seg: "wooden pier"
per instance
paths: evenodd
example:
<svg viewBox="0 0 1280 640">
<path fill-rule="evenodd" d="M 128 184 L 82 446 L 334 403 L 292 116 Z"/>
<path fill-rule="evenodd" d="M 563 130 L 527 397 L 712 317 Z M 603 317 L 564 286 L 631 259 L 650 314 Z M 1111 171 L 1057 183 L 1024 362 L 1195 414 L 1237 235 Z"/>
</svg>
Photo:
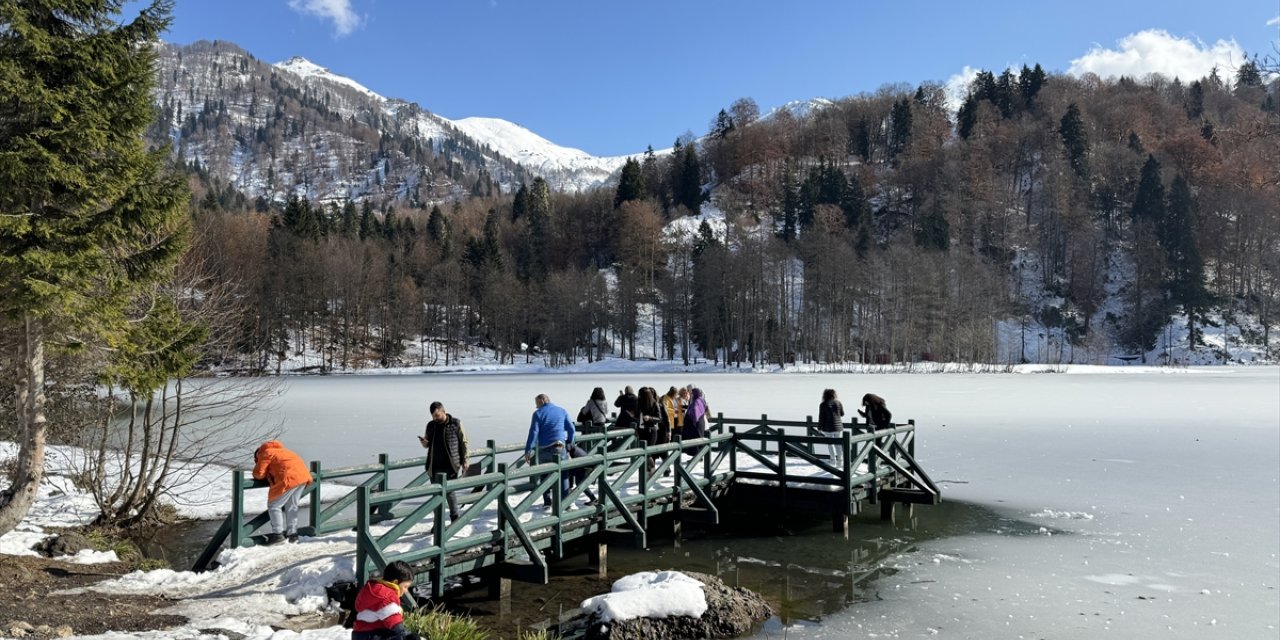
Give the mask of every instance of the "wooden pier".
<svg viewBox="0 0 1280 640">
<path fill-rule="evenodd" d="M 879 505 L 883 518 L 893 518 L 895 504 L 936 504 L 941 498 L 938 488 L 915 459 L 915 422 L 871 432 L 856 422 L 835 438 L 819 432 L 811 418 L 805 421 L 747 420 L 715 416 L 706 437 L 650 447 L 639 444 L 632 429 L 580 435 L 576 441 L 589 455 L 560 462 L 529 466 L 523 461 L 523 444 L 498 445 L 493 441 L 471 452 L 472 475 L 455 480 L 431 479 L 424 471 L 425 457 L 393 461 L 383 453 L 376 464 L 330 470 L 313 461 L 307 524 L 299 532 L 310 537 L 355 530 L 355 569 L 360 583 L 393 561 L 407 561 L 436 598 L 443 595 L 447 578 L 478 573 L 491 580 L 492 594 L 499 597 L 513 579 L 546 584 L 549 576 L 547 557 L 565 557 L 567 544 L 586 551 L 604 574 L 608 543 L 645 547 L 651 518 L 669 516 L 678 535 L 681 522 L 719 523 L 721 506 L 729 499 L 772 514 L 801 512 L 830 517 L 835 530 L 848 532 L 849 517 L 868 505 Z M 267 486 L 233 470 L 232 510 L 192 569 L 209 570 L 223 545 L 250 546 L 264 541 L 256 532 L 268 523 L 266 515 L 244 513 L 244 491 Z M 444 492 L 456 492 L 460 517 L 449 523 Z M 562 495 L 560 476 L 585 471 L 585 479 Z M 391 487 L 393 472 L 412 469 L 420 472 L 403 486 Z M 581 501 L 588 488 L 594 490 L 599 501 L 587 506 Z M 828 455 L 829 444 L 841 450 L 838 463 Z M 549 509 L 541 503 L 548 490 L 553 496 Z"/>
</svg>

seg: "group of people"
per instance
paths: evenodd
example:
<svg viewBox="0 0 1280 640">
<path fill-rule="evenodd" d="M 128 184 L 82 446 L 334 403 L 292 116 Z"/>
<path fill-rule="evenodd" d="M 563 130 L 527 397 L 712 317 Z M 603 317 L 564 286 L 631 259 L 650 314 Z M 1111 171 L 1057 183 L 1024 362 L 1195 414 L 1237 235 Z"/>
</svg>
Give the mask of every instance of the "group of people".
<svg viewBox="0 0 1280 640">
<path fill-rule="evenodd" d="M 838 435 L 844 428 L 844 408 L 834 389 L 825 389 L 819 409 L 818 429 L 826 434 Z M 892 427 L 892 414 L 886 405 L 884 398 L 872 393 L 866 393 L 862 398 L 862 404 L 857 413 L 867 421 L 868 427 L 872 430 L 886 429 Z M 834 444 L 830 444 L 830 458 L 834 464 L 842 464 L 843 448 Z"/>
<path fill-rule="evenodd" d="M 700 438 L 706 435 L 709 412 L 705 396 L 700 388 L 690 385 L 683 387 L 671 386 L 666 393 L 660 396 L 654 387 L 641 387 L 638 394 L 631 385 L 618 392 L 612 406 L 617 409 L 613 428 L 635 430 L 638 441 L 651 446 L 672 442 L 675 436 L 685 439 Z M 579 411 L 578 420 L 584 428 L 599 431 L 605 429 L 611 416 L 603 388 L 596 387 L 584 407 Z M 661 456 L 652 456 L 647 463 L 651 471 Z"/>
</svg>

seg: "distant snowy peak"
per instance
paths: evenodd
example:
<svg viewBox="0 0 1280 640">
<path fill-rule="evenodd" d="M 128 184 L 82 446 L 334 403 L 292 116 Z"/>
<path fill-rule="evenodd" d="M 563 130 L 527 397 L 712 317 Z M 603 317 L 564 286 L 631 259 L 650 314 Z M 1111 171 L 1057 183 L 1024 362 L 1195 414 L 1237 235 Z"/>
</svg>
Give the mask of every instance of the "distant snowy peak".
<svg viewBox="0 0 1280 640">
<path fill-rule="evenodd" d="M 605 177 L 622 166 L 629 156 L 597 157 L 578 149 L 560 146 L 519 125 L 503 119 L 479 117 L 470 117 L 450 121 L 455 127 L 478 143 L 489 146 L 492 150 L 540 173 L 558 173 L 583 171 L 594 174 L 603 173 Z"/>
<path fill-rule="evenodd" d="M 814 98 L 805 100 L 796 100 L 790 101 L 771 110 L 766 114 L 765 118 L 771 118 L 777 115 L 782 111 L 787 111 L 793 116 L 797 118 L 804 118 L 816 112 L 827 108 L 834 105 L 833 101 L 823 98 Z"/>
<path fill-rule="evenodd" d="M 294 56 L 285 61 L 277 63 L 273 66 L 279 69 L 290 72 L 306 80 L 319 79 L 354 89 L 372 98 L 384 100 L 382 96 L 370 90 L 354 80 L 343 76 L 332 73 L 329 69 L 316 64 L 301 56 Z"/>
</svg>

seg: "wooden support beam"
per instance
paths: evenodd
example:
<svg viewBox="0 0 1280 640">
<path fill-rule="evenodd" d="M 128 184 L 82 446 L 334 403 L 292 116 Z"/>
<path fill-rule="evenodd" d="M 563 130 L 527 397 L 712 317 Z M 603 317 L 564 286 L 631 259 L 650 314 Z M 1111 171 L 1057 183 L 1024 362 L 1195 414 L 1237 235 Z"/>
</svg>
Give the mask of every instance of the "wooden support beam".
<svg viewBox="0 0 1280 640">
<path fill-rule="evenodd" d="M 849 538 L 849 517 L 847 514 L 839 513 L 834 513 L 832 517 L 833 533 L 842 534 L 846 540 Z"/>
<path fill-rule="evenodd" d="M 880 520 L 894 523 L 895 519 L 894 501 L 885 497 L 882 495 L 880 500 L 881 512 Z"/>
<path fill-rule="evenodd" d="M 597 577 L 607 580 L 608 574 L 607 560 L 608 548 L 607 542 L 599 542 L 591 545 L 588 550 L 588 561 L 589 565 L 597 570 Z"/>
</svg>

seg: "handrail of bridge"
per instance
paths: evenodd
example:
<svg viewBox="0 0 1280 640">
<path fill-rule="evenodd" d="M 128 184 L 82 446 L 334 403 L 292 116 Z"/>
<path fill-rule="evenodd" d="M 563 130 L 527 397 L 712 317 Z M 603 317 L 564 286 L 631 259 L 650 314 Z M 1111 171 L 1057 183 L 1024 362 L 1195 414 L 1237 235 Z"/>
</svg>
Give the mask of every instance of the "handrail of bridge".
<svg viewBox="0 0 1280 640">
<path fill-rule="evenodd" d="M 888 476 L 905 477 L 917 485 L 933 484 L 914 461 L 914 421 L 889 429 L 864 433 L 842 432 L 837 438 L 818 430 L 811 420 L 736 419 L 717 414 L 710 422 L 707 438 L 674 442 L 654 447 L 636 445 L 635 432 L 626 428 L 580 435 L 577 441 L 590 455 L 570 461 L 528 467 L 523 460 L 523 444 L 496 445 L 492 439 L 470 453 L 480 474 L 452 480 L 433 482 L 423 471 L 399 489 L 389 487 L 391 471 L 425 466 L 425 456 L 392 462 L 384 453 L 375 464 L 327 470 L 314 461 L 308 524 L 300 531 L 308 536 L 357 529 L 358 573 L 400 558 L 386 550 L 402 535 L 433 513 L 443 523 L 445 491 L 456 492 L 461 512 L 457 523 L 435 528 L 439 543 L 420 553 L 437 561 L 469 545 L 501 544 L 505 563 L 516 544 L 528 557 L 533 534 L 545 535 L 548 528 L 558 552 L 567 524 L 597 531 L 624 524 L 639 541 L 651 512 L 642 506 L 633 514 L 633 507 L 665 499 L 681 508 L 681 492 L 691 492 L 699 513 L 714 512 L 706 487 L 738 477 L 751 480 L 838 487 L 851 501 L 864 497 L 875 500 L 878 483 Z M 251 534 L 268 522 L 265 513 L 246 519 L 242 492 L 267 484 L 246 479 L 244 470 L 233 471 L 232 511 L 195 565 L 195 570 L 208 569 L 224 541 L 235 547 L 255 544 Z M 486 542 L 486 533 L 452 539 L 493 503 L 498 503 L 502 534 Z M 555 496 L 551 514 L 522 524 L 520 520 L 547 489 Z M 562 497 L 558 494 L 560 473 L 587 468 L 587 480 Z M 788 457 L 830 473 L 830 477 L 798 476 L 786 472 Z M 588 510 L 567 510 L 593 482 L 602 502 Z M 842 465 L 837 467 L 814 447 L 833 443 L 843 448 Z M 760 463 L 764 470 L 739 471 L 739 453 Z M 375 539 L 369 532 L 371 526 L 392 520 L 400 521 Z M 528 491 L 527 497 L 515 506 L 505 505 L 509 495 Z M 332 480 L 369 476 L 357 485 L 335 484 Z M 334 487 L 346 492 L 332 501 L 321 502 Z M 597 524 L 585 528 L 579 520 L 603 515 Z M 411 512 L 396 514 L 396 506 L 416 502 Z M 673 487 L 661 485 L 666 472 L 675 476 Z M 637 489 L 635 494 L 622 495 L 634 477 Z M 785 427 L 805 427 L 804 435 L 786 432 Z M 338 519 L 354 505 L 355 518 Z M 445 571 L 434 571 L 433 582 L 442 581 Z M 656 460 L 657 469 L 650 473 L 648 459 Z M 499 456 L 512 456 L 508 463 L 499 462 Z M 718 473 L 727 459 L 727 472 Z"/>
<path fill-rule="evenodd" d="M 545 579 L 546 567 L 538 548 L 549 545 L 560 556 L 565 542 L 587 534 L 613 529 L 643 547 L 649 504 L 667 500 L 668 510 L 716 512 L 708 492 L 713 483 L 727 484 L 730 472 L 720 470 L 734 436 L 722 433 L 692 440 L 597 453 L 575 459 L 521 467 L 499 464 L 499 472 L 400 490 L 381 493 L 359 488 L 356 571 L 360 580 L 391 562 L 404 561 L 419 567 L 426 566 L 435 595 L 442 593 L 446 576 L 497 564 L 514 565 Z M 417 500 L 422 502 L 392 527 L 374 533 L 376 509 L 388 509 Z M 443 527 L 435 524 L 446 522 L 445 493 L 455 491 L 479 496 L 460 509 L 459 518 Z M 560 477 L 576 469 L 586 470 L 586 479 L 562 495 Z M 595 488 L 600 501 L 582 509 L 576 503 L 588 488 Z M 548 491 L 552 497 L 550 509 L 533 510 Z M 411 531 L 432 516 L 431 531 Z M 650 471 L 647 464 L 654 456 L 667 456 Z M 662 483 L 666 470 L 673 471 L 670 487 Z M 451 567 L 452 556 L 464 556 L 470 552 L 473 557 L 465 557 Z M 693 493 L 692 505 L 685 504 L 684 492 Z M 407 544 L 410 548 L 392 551 L 391 546 Z"/>
</svg>

